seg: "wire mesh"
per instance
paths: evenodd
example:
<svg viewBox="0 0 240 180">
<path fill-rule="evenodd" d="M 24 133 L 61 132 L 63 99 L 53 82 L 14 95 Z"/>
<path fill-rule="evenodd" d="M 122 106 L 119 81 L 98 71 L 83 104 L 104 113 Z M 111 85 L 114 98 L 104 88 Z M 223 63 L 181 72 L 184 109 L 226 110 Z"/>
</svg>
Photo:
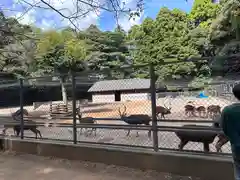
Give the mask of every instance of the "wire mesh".
<svg viewBox="0 0 240 180">
<path fill-rule="evenodd" d="M 130 127 L 148 125 L 152 128 L 152 108 L 151 89 L 151 83 L 149 75 L 149 68 L 144 67 L 142 70 L 131 68 L 131 73 L 126 70 L 122 71 L 116 70 L 76 73 L 76 85 L 77 129 L 77 141 L 82 142 L 111 144 L 115 145 L 138 146 L 152 148 L 154 147 L 153 135 L 149 138 L 147 129 L 139 128 L 137 137 L 137 130 L 133 129 L 127 137 L 128 130 L 117 127 L 96 127 L 96 131 L 91 132 L 91 128 L 83 128 L 81 133 L 80 125 L 93 122 L 98 125 L 126 125 Z M 24 79 L 24 108 L 29 112 L 29 116 L 24 116 L 24 120 L 30 120 L 43 125 L 37 127 L 44 138 L 49 139 L 63 140 L 73 142 L 74 128 L 73 130 L 72 86 L 71 75 L 64 75 L 64 77 L 57 75 L 47 77 Z M 231 94 L 231 89 L 235 82 L 227 83 L 221 84 L 217 83 L 209 84 L 202 90 L 190 91 L 185 87 L 181 88 L 187 91 L 177 92 L 166 92 L 164 88 L 156 84 L 156 106 L 158 126 L 173 127 L 180 127 L 187 124 L 192 125 L 199 126 L 203 125 L 203 120 L 205 126 L 212 126 L 212 116 L 219 111 L 209 111 L 209 106 L 214 105 L 219 105 L 221 110 L 226 106 L 236 101 Z M 162 131 L 161 127 L 157 133 L 158 149 L 171 149 L 175 150 L 179 149 L 180 140 L 174 131 Z M 0 112 L 0 119 L 12 121 L 11 114 L 19 109 L 19 83 L 17 80 L 14 85 L 9 85 L 9 90 L 15 90 L 11 98 L 17 102 L 10 107 L 2 108 Z M 203 143 L 193 142 L 189 141 L 182 150 L 199 151 L 203 151 Z M 217 135 L 214 140 L 210 145 L 210 152 L 216 152 L 216 146 L 218 139 Z M 229 142 L 222 147 L 223 153 L 231 153 Z M 24 130 L 25 137 L 30 137 L 34 138 L 35 134 L 28 130 Z M 143 78 L 136 78 L 133 72 L 137 71 L 141 74 Z M 9 128 L 8 133 L 14 134 L 13 129 Z M 59 124 L 64 124 L 64 126 L 59 127 Z M 193 109 L 186 108 L 187 105 Z M 1 125 L 1 129 L 5 128 Z"/>
<path fill-rule="evenodd" d="M 229 92 L 230 91 L 228 84 L 215 84 L 208 86 L 205 89 L 196 91 L 169 92 L 157 93 L 157 112 L 167 112 L 167 110 L 163 111 L 161 107 L 163 107 L 166 109 L 170 109 L 170 112 L 162 115 L 159 113 L 158 118 L 158 126 L 181 127 L 188 126 L 193 128 L 198 127 L 202 127 L 209 128 L 209 126 L 213 126 L 213 117 L 216 115 L 220 115 L 222 109 L 227 106 L 235 102 L 235 100 Z M 200 151 L 204 151 L 204 138 L 196 140 L 196 138 L 200 136 L 204 137 L 208 134 L 204 132 L 187 132 L 182 136 L 186 138 L 184 139 L 179 138 L 175 132 L 158 132 L 159 142 L 159 148 L 166 149 L 180 149 L 179 146 L 181 143 L 184 144 L 184 148 L 181 150 Z M 225 141 L 224 138 L 227 139 L 223 135 L 219 136 L 216 134 L 213 139 L 214 141 L 210 143 L 209 148 L 211 152 L 216 152 L 216 145 L 219 141 L 221 143 Z M 231 150 L 229 142 L 222 144 L 222 153 L 231 153 Z M 229 96 L 226 99 L 226 93 Z M 169 104 L 167 108 L 167 104 Z"/>
<path fill-rule="evenodd" d="M 203 140 L 202 141 L 196 142 L 197 141 L 192 141 L 195 136 L 196 138 L 196 135 L 201 136 L 206 136 L 207 133 L 205 132 L 201 134 L 200 132 L 192 132 L 186 131 L 185 136 L 183 134 L 181 137 L 186 139 L 180 139 L 175 132 L 169 132 L 163 131 L 165 132 L 158 132 L 159 142 L 159 149 L 172 150 L 192 151 L 200 152 L 204 152 L 204 138 L 199 138 Z M 216 134 L 213 138 L 213 142 L 209 143 L 209 152 L 214 153 L 227 153 L 227 154 L 231 153 L 231 147 L 229 142 L 228 142 L 222 146 L 221 147 L 221 151 L 219 152 L 217 152 L 216 145 L 219 139 Z M 184 144 L 183 149 L 179 149 L 181 148 L 179 147 L 182 142 Z M 212 136 L 210 134 L 209 136 L 210 140 Z"/>
<path fill-rule="evenodd" d="M 152 142 L 151 137 L 148 136 L 148 132 L 147 130 L 135 129 L 130 130 L 129 136 L 128 133 L 129 130 L 125 129 L 109 128 L 95 128 L 97 129 L 87 128 L 78 128 L 78 141 L 83 142 L 91 142 L 103 144 L 123 145 L 128 146 L 132 146 L 147 147 L 152 148 Z"/>
</svg>

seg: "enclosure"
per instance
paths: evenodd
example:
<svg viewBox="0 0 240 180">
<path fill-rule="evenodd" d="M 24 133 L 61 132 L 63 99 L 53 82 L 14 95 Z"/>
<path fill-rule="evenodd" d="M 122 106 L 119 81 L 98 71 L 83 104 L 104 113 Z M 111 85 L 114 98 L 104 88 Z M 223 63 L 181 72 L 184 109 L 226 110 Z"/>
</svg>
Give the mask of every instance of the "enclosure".
<svg viewBox="0 0 240 180">
<path fill-rule="evenodd" d="M 62 85 L 59 79 L 59 74 L 55 74 L 45 77 L 21 79 L 15 82 L 14 87 L 9 84 L 10 87 L 19 89 L 19 106 L 12 108 L 2 108 L 0 117 L 2 129 L 7 127 L 6 136 L 14 136 L 13 128 L 18 127 L 20 138 L 35 138 L 35 134 L 31 130 L 38 129 L 43 137 L 39 140 L 51 140 L 62 141 L 76 144 L 80 142 L 95 144 L 99 144 L 112 145 L 122 147 L 135 147 L 149 149 L 156 151 L 176 151 L 203 153 L 203 142 L 194 142 L 191 140 L 184 145 L 183 149 L 179 147 L 181 140 L 177 133 L 182 132 L 189 133 L 194 137 L 197 135 L 206 136 L 210 134 L 213 139 L 209 144 L 210 151 L 208 153 L 223 155 L 231 153 L 229 142 L 222 146 L 222 152 L 216 152 L 216 142 L 219 140 L 217 136 L 222 130 L 213 126 L 213 119 L 211 114 L 208 110 L 209 106 L 214 106 L 219 105 L 221 110 L 228 105 L 236 101 L 231 94 L 231 88 L 236 81 L 215 81 L 195 90 L 187 86 L 178 87 L 174 89 L 172 85 L 169 89 L 159 88 L 164 86 L 156 80 L 154 65 L 150 65 L 125 67 L 121 69 L 110 69 L 99 71 L 90 71 L 76 72 L 69 74 L 65 74 L 66 80 Z M 48 86 L 53 82 L 65 87 L 68 91 L 63 93 L 60 88 L 58 93 L 67 96 L 67 101 L 55 101 L 35 102 L 30 106 L 24 106 L 25 96 L 25 87 L 28 86 L 38 88 L 40 80 L 43 85 Z M 128 77 L 122 72 L 123 70 L 129 69 L 133 72 L 141 70 L 145 72 L 149 78 Z M 200 107 L 204 109 L 203 111 L 195 111 L 192 115 L 186 112 L 186 107 L 189 103 L 193 103 L 196 109 Z M 29 114 L 20 113 L 17 122 L 10 115 L 19 109 L 21 110 L 26 109 Z M 91 101 L 84 97 L 82 93 L 88 92 L 91 96 L 93 92 L 93 97 Z M 85 85 L 94 85 L 89 90 L 81 91 L 81 88 Z M 165 109 L 164 112 L 170 111 L 170 113 L 159 114 L 159 108 Z M 96 93 L 101 93 L 101 97 L 94 97 Z M 141 123 L 135 123 L 139 121 L 139 117 L 143 119 Z M 184 125 L 195 125 L 189 127 Z M 150 137 L 148 131 L 152 132 Z M 111 71 L 112 76 L 108 76 Z M 98 89 L 93 87 L 98 85 Z M 113 96 L 109 100 L 109 95 Z M 165 86 L 169 86 L 166 82 Z"/>
</svg>

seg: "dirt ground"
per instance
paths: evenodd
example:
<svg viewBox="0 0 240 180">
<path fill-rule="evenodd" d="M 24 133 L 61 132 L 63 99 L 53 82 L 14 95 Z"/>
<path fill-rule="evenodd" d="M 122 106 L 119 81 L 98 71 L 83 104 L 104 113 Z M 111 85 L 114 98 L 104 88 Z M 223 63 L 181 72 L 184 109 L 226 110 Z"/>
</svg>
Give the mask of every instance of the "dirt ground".
<svg viewBox="0 0 240 180">
<path fill-rule="evenodd" d="M 123 103 L 126 107 L 126 111 L 127 115 L 134 114 L 147 114 L 151 116 L 151 101 L 131 101 L 133 102 L 111 103 L 99 106 L 86 107 L 82 108 L 83 113 L 83 117 L 105 118 L 119 118 L 119 111 L 118 113 L 119 107 L 122 112 L 124 109 Z M 171 107 L 171 114 L 165 116 L 167 120 L 168 119 L 189 119 L 193 120 L 206 119 L 206 118 L 199 117 L 195 117 L 189 118 L 189 117 L 185 115 L 184 108 L 188 101 L 193 101 L 196 107 L 200 106 L 204 106 L 206 108 L 210 105 L 220 105 L 222 109 L 227 105 L 233 103 L 227 100 L 215 97 L 211 97 L 204 99 L 197 98 L 193 97 L 178 97 L 173 99 L 159 98 L 156 102 L 158 106 L 162 106 Z M 100 121 L 99 123 L 103 124 L 106 123 L 110 123 L 110 121 Z M 73 121 L 71 120 L 66 120 L 65 123 L 70 123 Z"/>
<path fill-rule="evenodd" d="M 165 173 L 160 173 L 153 171 L 144 171 L 111 165 L 106 165 L 98 163 L 94 163 L 77 161 L 72 161 L 53 158 L 42 157 L 31 155 L 17 155 L 12 153 L 4 153 L 0 153 L 0 179 L 3 180 L 53 180 L 111 180 L 170 180 L 201 180 L 198 178 L 185 177 L 175 176 Z"/>
<path fill-rule="evenodd" d="M 81 110 L 83 114 L 83 117 L 106 118 L 119 118 L 119 111 L 118 113 L 119 107 L 122 112 L 124 110 L 123 103 L 126 107 L 126 111 L 127 115 L 134 114 L 147 114 L 151 116 L 151 101 L 131 101 L 129 102 L 108 103 L 96 104 L 90 103 L 81 107 Z M 184 112 L 184 107 L 188 101 L 193 101 L 196 107 L 202 105 L 206 107 L 210 105 L 220 105 L 223 109 L 227 105 L 232 103 L 230 101 L 216 97 L 211 97 L 203 99 L 198 98 L 194 97 L 183 97 L 179 96 L 179 97 L 171 99 L 164 98 L 160 98 L 156 100 L 157 105 L 171 107 L 171 114 L 164 116 L 168 119 L 189 119 Z M 32 106 L 25 106 L 24 108 L 30 112 L 29 116 L 39 117 L 39 116 L 43 117 L 49 114 L 49 105 L 50 104 L 46 103 L 34 110 Z M 0 109 L 0 115 L 6 114 L 10 115 L 9 114 L 17 110 L 19 108 L 7 108 L 3 109 Z M 72 118 L 67 118 L 65 119 L 61 119 L 61 123 L 72 123 Z M 100 121 L 99 123 L 103 124 L 110 123 L 117 123 L 108 121 Z M 60 119 L 55 119 L 54 118 L 55 122 L 59 122 Z M 203 119 L 199 118 L 193 117 L 193 119 Z"/>
</svg>

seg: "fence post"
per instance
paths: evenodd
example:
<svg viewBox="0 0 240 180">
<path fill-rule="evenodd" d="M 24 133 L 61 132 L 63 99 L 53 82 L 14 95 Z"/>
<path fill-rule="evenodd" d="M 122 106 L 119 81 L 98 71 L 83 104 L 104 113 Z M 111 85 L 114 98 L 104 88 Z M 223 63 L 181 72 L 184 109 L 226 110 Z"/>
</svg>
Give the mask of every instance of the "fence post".
<svg viewBox="0 0 240 180">
<path fill-rule="evenodd" d="M 76 120 L 76 82 L 75 75 L 72 71 L 71 77 L 72 75 L 72 110 L 73 114 L 72 112 L 73 116 L 73 143 L 76 144 L 77 144 L 77 132 L 76 123 L 77 125 Z"/>
<path fill-rule="evenodd" d="M 152 117 L 152 122 L 153 138 L 153 145 L 154 151 L 158 151 L 158 135 L 157 124 L 156 107 L 156 90 L 155 81 L 156 77 L 155 74 L 155 70 L 153 64 L 150 64 L 150 77 L 151 81 L 150 83 L 151 97 L 151 101 Z"/>
<path fill-rule="evenodd" d="M 20 130 L 21 135 L 21 139 L 25 138 L 24 137 L 24 124 L 23 109 L 24 103 L 24 99 L 23 95 L 24 97 L 23 91 L 24 91 L 23 87 L 24 89 L 23 84 L 23 79 L 21 78 L 19 79 L 20 89 L 20 94 L 19 92 L 20 100 L 20 112 L 21 110 L 20 119 L 20 128 L 21 132 Z"/>
</svg>

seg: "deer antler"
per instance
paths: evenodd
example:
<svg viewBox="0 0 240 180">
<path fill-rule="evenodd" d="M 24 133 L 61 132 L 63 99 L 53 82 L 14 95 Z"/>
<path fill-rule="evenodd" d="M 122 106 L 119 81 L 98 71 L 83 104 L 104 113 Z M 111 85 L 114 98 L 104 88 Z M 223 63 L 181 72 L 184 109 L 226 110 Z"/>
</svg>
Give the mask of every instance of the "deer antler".
<svg viewBox="0 0 240 180">
<path fill-rule="evenodd" d="M 120 106 L 118 109 L 118 111 L 120 116 L 123 116 L 126 112 L 126 107 L 127 106 L 123 105 L 124 109 L 122 113 L 121 110 Z"/>
<path fill-rule="evenodd" d="M 163 106 L 167 109 L 168 109 L 165 102 L 166 102 L 167 98 L 168 97 L 166 97 L 163 103 Z"/>
<path fill-rule="evenodd" d="M 127 109 L 125 105 L 123 105 L 124 107 L 124 114 L 125 114 Z"/>
<path fill-rule="evenodd" d="M 120 107 L 119 106 L 118 111 L 119 115 L 121 116 L 122 115 Z"/>
<path fill-rule="evenodd" d="M 169 107 L 167 107 L 164 101 L 163 104 L 166 109 L 171 109 L 171 101 L 169 99 Z M 168 99 L 166 97 L 165 101 Z"/>
</svg>

